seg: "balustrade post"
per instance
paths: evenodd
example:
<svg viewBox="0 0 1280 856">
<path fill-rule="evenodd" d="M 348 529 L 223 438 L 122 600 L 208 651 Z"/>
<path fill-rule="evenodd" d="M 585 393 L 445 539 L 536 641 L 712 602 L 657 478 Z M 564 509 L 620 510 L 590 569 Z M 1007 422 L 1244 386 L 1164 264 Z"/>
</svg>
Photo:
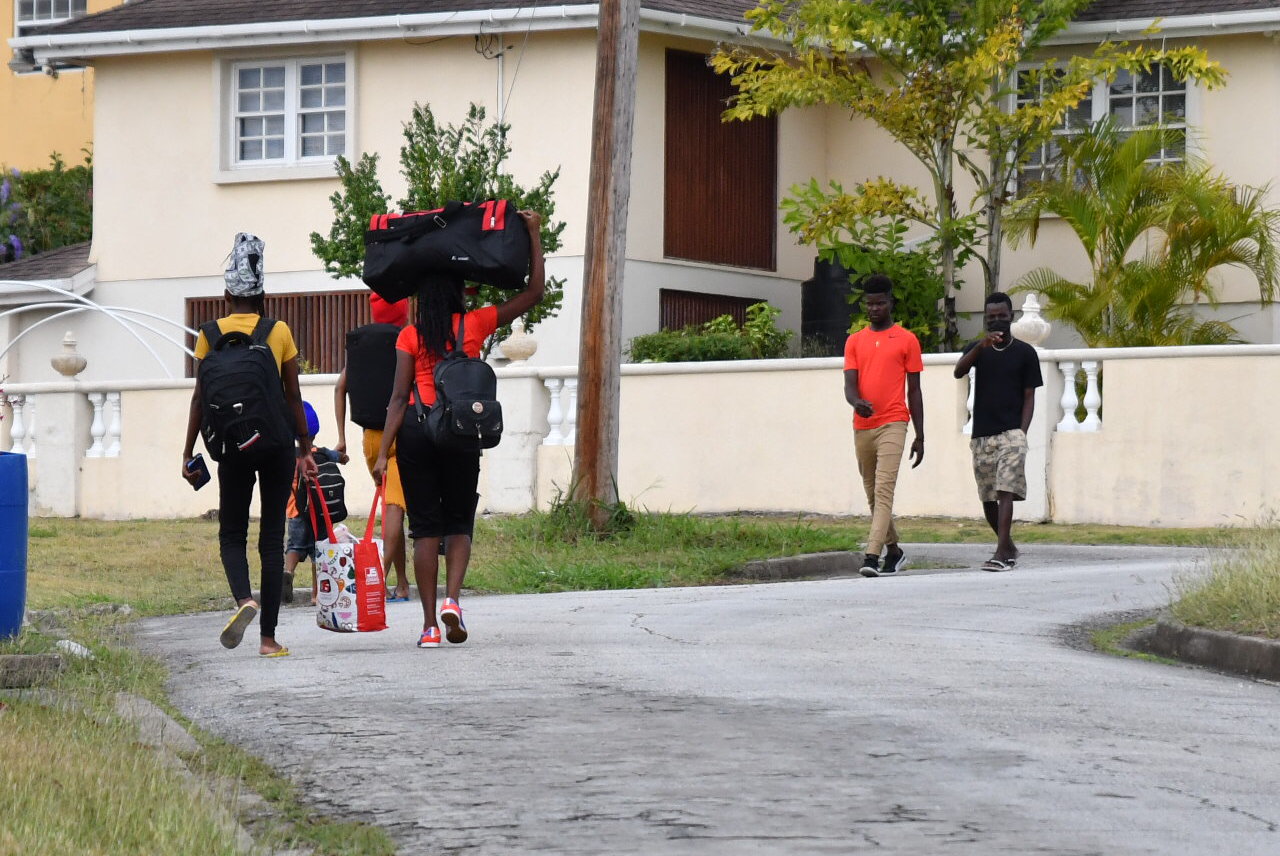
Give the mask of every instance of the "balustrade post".
<svg viewBox="0 0 1280 856">
<path fill-rule="evenodd" d="M 20 454 L 24 453 L 25 434 L 24 411 L 24 395 L 14 395 L 6 397 L 11 409 L 10 442 L 10 451 Z"/>
<path fill-rule="evenodd" d="M 25 425 L 25 441 L 24 452 L 29 460 L 37 458 L 36 427 L 36 405 L 35 396 L 24 396 L 23 412 Z"/>
<path fill-rule="evenodd" d="M 108 411 L 105 457 L 119 457 L 121 449 L 122 416 L 121 407 L 121 392 L 108 392 L 106 402 Z"/>
<path fill-rule="evenodd" d="M 1079 430 L 1079 424 L 1076 419 L 1075 412 L 1078 403 L 1075 383 L 1076 363 L 1072 361 L 1063 361 L 1058 364 L 1063 377 L 1063 390 L 1060 403 L 1063 413 L 1061 421 L 1056 425 L 1056 430 L 1060 432 L 1075 432 Z"/>
<path fill-rule="evenodd" d="M 1099 365 L 1098 361 L 1085 361 L 1081 364 L 1086 374 L 1086 388 L 1083 400 L 1086 411 L 1086 415 L 1080 426 L 1079 430 L 1086 432 L 1095 432 L 1101 429 L 1102 423 L 1098 412 L 1102 403 L 1102 398 L 1098 381 Z"/>
<path fill-rule="evenodd" d="M 567 402 L 563 445 L 574 445 L 576 440 L 577 395 L 579 382 L 577 378 L 569 378 L 564 380 L 564 386 L 567 393 Z"/>
<path fill-rule="evenodd" d="M 561 393 L 563 381 L 558 378 L 544 378 L 544 384 L 550 393 L 550 401 L 547 416 L 549 429 L 546 437 L 543 441 L 543 445 L 555 446 L 562 445 L 564 440 L 561 428 L 564 416 L 561 406 Z"/>
<path fill-rule="evenodd" d="M 106 431 L 103 416 L 103 409 L 105 398 L 105 393 L 94 392 L 88 394 L 88 398 L 93 408 L 93 414 L 90 428 L 91 444 L 85 453 L 85 458 L 98 458 L 103 457 L 104 448 L 103 443 L 103 437 Z"/>
</svg>

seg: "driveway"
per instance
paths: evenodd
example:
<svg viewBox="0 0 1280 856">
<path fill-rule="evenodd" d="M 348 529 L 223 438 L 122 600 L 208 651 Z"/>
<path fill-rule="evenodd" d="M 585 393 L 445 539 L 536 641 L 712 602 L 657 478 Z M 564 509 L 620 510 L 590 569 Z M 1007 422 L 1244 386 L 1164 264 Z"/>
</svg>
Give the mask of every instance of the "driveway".
<svg viewBox="0 0 1280 856">
<path fill-rule="evenodd" d="M 421 621 L 418 604 L 389 604 L 389 631 L 341 636 L 318 629 L 309 608 L 284 609 L 279 637 L 295 651 L 290 659 L 260 660 L 252 643 L 228 652 L 216 643 L 225 614 L 190 615 L 144 621 L 139 642 L 171 664 L 173 701 L 193 721 L 261 756 L 303 785 L 315 805 L 382 825 L 408 853 L 812 854 L 835 853 L 1274 854 L 1280 851 L 1280 688 L 1202 670 L 1103 656 L 1067 644 L 1074 624 L 1166 604 L 1174 575 L 1191 569 L 1203 554 L 1181 549 L 1025 547 L 1018 570 L 1000 575 L 973 570 L 990 547 L 908 545 L 908 555 L 935 565 L 964 566 L 877 579 L 848 578 L 743 586 L 465 598 L 471 642 L 433 650 L 414 648 Z"/>
</svg>

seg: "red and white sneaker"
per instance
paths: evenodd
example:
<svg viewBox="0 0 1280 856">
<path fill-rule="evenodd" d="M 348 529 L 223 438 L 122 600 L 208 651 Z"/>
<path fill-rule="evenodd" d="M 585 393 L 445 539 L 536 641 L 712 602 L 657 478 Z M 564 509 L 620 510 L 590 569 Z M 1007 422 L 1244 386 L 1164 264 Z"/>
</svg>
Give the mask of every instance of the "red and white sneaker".
<svg viewBox="0 0 1280 856">
<path fill-rule="evenodd" d="M 417 643 L 417 647 L 422 648 L 436 648 L 440 647 L 441 641 L 441 634 L 438 626 L 432 626 L 423 631 Z"/>
<path fill-rule="evenodd" d="M 464 624 L 460 607 L 456 600 L 446 597 L 439 611 L 440 620 L 446 627 L 445 636 L 450 643 L 460 644 L 466 641 L 468 633 Z"/>
</svg>

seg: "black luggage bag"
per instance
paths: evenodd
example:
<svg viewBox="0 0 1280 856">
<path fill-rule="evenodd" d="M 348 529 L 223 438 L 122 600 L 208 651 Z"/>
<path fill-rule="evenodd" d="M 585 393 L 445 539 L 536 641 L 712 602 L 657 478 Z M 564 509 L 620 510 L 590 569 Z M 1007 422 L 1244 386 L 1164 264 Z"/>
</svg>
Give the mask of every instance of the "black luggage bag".
<svg viewBox="0 0 1280 856">
<path fill-rule="evenodd" d="M 488 200 L 483 202 L 449 202 L 444 208 L 426 212 L 381 214 L 373 216 L 365 236 L 364 282 L 387 301 L 394 302 L 415 295 L 421 287 L 424 272 L 454 273 L 466 280 L 514 291 L 523 289 L 528 267 L 530 244 L 527 229 L 514 204 L 507 200 Z"/>
</svg>

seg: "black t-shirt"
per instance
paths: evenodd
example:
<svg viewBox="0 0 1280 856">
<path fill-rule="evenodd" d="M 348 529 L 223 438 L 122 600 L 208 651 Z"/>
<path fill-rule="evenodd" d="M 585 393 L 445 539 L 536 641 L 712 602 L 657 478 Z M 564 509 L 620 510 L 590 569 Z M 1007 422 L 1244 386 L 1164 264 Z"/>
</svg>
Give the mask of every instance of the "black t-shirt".
<svg viewBox="0 0 1280 856">
<path fill-rule="evenodd" d="M 1014 338 L 1006 349 L 998 351 L 992 346 L 980 352 L 974 365 L 976 380 L 972 433 L 974 438 L 996 435 L 1012 429 L 1021 429 L 1021 418 L 1025 389 L 1043 386 L 1038 356 L 1033 346 Z M 975 341 L 965 347 L 963 353 L 967 353 L 979 344 Z"/>
</svg>

